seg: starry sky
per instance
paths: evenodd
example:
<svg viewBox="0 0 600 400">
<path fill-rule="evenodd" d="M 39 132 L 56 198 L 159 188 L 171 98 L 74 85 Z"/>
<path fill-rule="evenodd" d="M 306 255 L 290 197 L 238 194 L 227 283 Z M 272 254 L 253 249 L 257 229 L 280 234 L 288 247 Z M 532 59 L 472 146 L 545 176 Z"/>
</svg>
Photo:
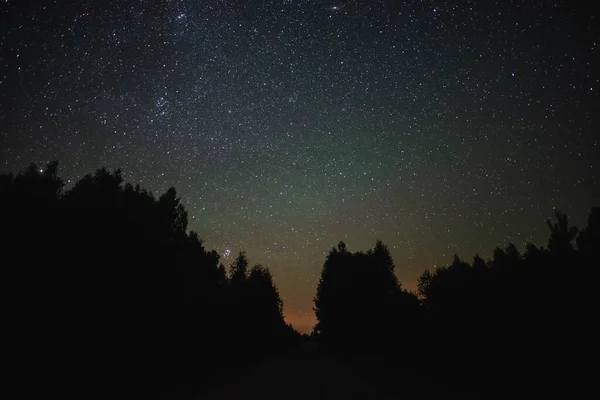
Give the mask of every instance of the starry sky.
<svg viewBox="0 0 600 400">
<path fill-rule="evenodd" d="M 247 251 L 250 262 L 269 266 L 285 303 L 284 313 L 299 331 L 308 331 L 314 322 L 312 298 L 329 248 L 343 239 L 351 250 L 368 249 L 380 238 L 390 247 L 402 285 L 413 290 L 423 269 L 450 263 L 455 252 L 469 260 L 476 252 L 489 257 L 494 247 L 512 241 L 521 249 L 528 240 L 543 246 L 549 236 L 545 222 L 557 207 L 581 227 L 592 205 L 600 205 L 600 22 L 593 8 L 571 1 L 284 0 L 30 1 L 3 0 L 0 9 L 0 172 L 19 171 L 32 162 L 60 161 L 60 175 L 70 183 L 101 166 L 124 169 L 124 180 L 140 184 L 157 194 L 175 185 L 190 215 L 189 229 L 198 231 L 209 249 L 217 250 L 227 265 L 241 249 Z"/>
</svg>

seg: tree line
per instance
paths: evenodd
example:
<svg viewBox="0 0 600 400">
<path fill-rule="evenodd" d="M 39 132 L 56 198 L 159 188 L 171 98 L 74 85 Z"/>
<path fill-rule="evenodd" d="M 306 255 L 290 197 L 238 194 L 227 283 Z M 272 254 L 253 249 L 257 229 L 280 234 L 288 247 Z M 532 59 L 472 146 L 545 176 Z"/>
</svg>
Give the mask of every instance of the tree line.
<svg viewBox="0 0 600 400">
<path fill-rule="evenodd" d="M 571 395 L 583 390 L 585 383 L 595 381 L 588 368 L 596 330 L 594 320 L 597 298 L 593 273 L 600 265 L 600 207 L 593 207 L 588 217 L 586 228 L 580 230 L 570 225 L 566 215 L 556 210 L 554 220 L 547 221 L 550 236 L 546 248 L 529 243 L 522 254 L 513 243 L 494 249 L 492 259 L 485 260 L 476 254 L 470 263 L 455 256 L 450 265 L 426 271 L 419 277 L 417 294 L 404 291 L 394 272 L 394 264 L 388 248 L 380 241 L 369 251 L 350 252 L 343 242 L 331 250 L 324 264 L 314 301 L 317 319 L 314 334 L 328 350 L 355 363 L 389 386 L 399 385 L 398 392 L 407 391 L 407 381 L 416 382 L 414 396 L 439 396 L 448 390 L 480 395 L 486 398 L 529 393 L 538 396 L 563 390 Z"/>
<path fill-rule="evenodd" d="M 288 349 L 298 343 L 299 335 L 283 320 L 283 304 L 269 270 L 259 264 L 252 267 L 242 250 L 227 269 L 214 250 L 207 250 L 196 232 L 188 231 L 188 215 L 174 187 L 158 197 L 138 185 L 124 184 L 120 169 L 112 172 L 102 168 L 82 178 L 66 191 L 55 161 L 41 169 L 33 164 L 18 174 L 0 174 L 0 230 L 2 285 L 5 301 L 5 359 L 20 390 L 58 388 L 99 394 L 130 393 L 135 396 L 176 390 L 185 395 L 214 383 L 220 377 L 232 376 L 253 362 Z M 528 390 L 535 394 L 556 389 L 559 382 L 594 381 L 585 367 L 595 335 L 594 318 L 596 294 L 592 272 L 600 265 L 600 207 L 594 207 L 583 230 L 570 225 L 567 216 L 557 211 L 554 220 L 548 221 L 549 237 L 546 248 L 528 244 L 522 254 L 513 243 L 494 250 L 487 260 L 476 254 L 469 263 L 456 256 L 450 265 L 423 272 L 419 279 L 417 294 L 405 290 L 395 275 L 395 265 L 387 246 L 378 240 L 372 249 L 352 252 L 343 241 L 329 251 L 323 266 L 314 301 L 317 321 L 312 337 L 319 341 L 322 349 L 349 362 L 396 391 L 422 397 L 439 396 L 447 390 L 474 391 L 488 397 Z"/>
<path fill-rule="evenodd" d="M 32 381 L 22 383 L 21 388 L 55 387 L 85 390 L 86 394 L 132 390 L 136 394 L 191 390 L 190 385 L 210 384 L 219 375 L 234 373 L 236 369 L 289 347 L 298 339 L 298 334 L 284 322 L 281 299 L 268 269 L 260 265 L 250 268 L 245 252 L 240 252 L 228 272 L 215 251 L 206 249 L 196 232 L 187 230 L 187 213 L 174 188 L 157 197 L 138 185 L 124 184 L 120 169 L 112 172 L 103 168 L 83 177 L 68 190 L 58 174 L 58 162 L 53 162 L 41 169 L 33 164 L 18 174 L 0 174 L 0 234 L 3 290 L 7 301 L 5 326 L 11 369 L 16 377 Z"/>
</svg>

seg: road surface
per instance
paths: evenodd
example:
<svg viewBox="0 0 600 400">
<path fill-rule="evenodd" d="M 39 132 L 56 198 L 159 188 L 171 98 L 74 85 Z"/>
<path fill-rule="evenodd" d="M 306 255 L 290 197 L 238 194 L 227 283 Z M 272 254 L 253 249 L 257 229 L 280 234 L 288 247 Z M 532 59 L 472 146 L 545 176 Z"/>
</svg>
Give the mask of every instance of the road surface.
<svg viewBox="0 0 600 400">
<path fill-rule="evenodd" d="M 285 357 L 273 359 L 260 364 L 229 384 L 215 387 L 206 393 L 199 394 L 194 398 L 202 400 L 257 399 L 264 400 L 275 399 L 304 400 L 393 400 L 398 399 L 385 390 L 366 381 L 345 365 L 319 352 L 315 343 L 304 343 L 301 347 Z"/>
</svg>

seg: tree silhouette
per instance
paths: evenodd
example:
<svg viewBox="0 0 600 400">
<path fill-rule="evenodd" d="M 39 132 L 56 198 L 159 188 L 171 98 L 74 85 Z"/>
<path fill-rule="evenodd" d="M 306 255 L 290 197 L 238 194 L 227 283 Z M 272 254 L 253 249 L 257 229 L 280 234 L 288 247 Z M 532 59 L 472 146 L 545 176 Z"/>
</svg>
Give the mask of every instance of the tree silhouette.
<svg viewBox="0 0 600 400">
<path fill-rule="evenodd" d="M 187 225 L 187 213 L 179 198 L 177 197 L 175 188 L 171 187 L 159 198 L 158 205 L 164 226 L 165 232 L 169 232 L 169 239 L 172 240 L 185 236 Z"/>
<path fill-rule="evenodd" d="M 589 318 L 594 290 L 585 278 L 590 273 L 592 254 L 598 246 L 598 209 L 594 208 L 588 220 L 588 226 L 578 234 L 578 229 L 569 225 L 567 216 L 557 211 L 554 220 L 546 222 L 551 232 L 547 250 L 529 243 L 523 255 L 511 242 L 504 248 L 495 248 L 491 261 L 486 262 L 477 255 L 470 267 L 456 256 L 450 266 L 424 272 L 419 279 L 418 290 L 428 317 L 430 332 L 438 332 L 447 339 L 443 342 L 433 340 L 434 346 L 429 347 L 426 357 L 436 357 L 440 367 L 449 371 L 445 375 L 451 382 L 459 382 L 460 374 L 451 373 L 460 359 L 461 369 L 468 368 L 470 376 L 482 387 L 501 384 L 503 389 L 509 391 L 517 387 L 539 389 L 549 379 L 564 379 L 575 371 L 582 373 L 580 369 L 564 370 L 565 365 L 577 365 L 573 355 L 579 352 L 584 353 L 591 340 Z M 502 368 L 510 364 L 510 372 Z M 575 240 L 579 251 L 572 245 Z"/>
<path fill-rule="evenodd" d="M 573 243 L 577 235 L 578 231 L 576 227 L 569 227 L 568 216 L 557 210 L 555 213 L 556 222 L 549 221 L 548 219 L 547 224 L 551 232 L 551 235 L 548 242 L 548 249 L 557 257 L 561 259 L 572 256 L 574 250 Z"/>
<path fill-rule="evenodd" d="M 261 265 L 255 265 L 251 270 L 248 279 L 249 293 L 251 300 L 255 303 L 253 309 L 258 310 L 265 316 L 265 320 L 270 321 L 280 321 L 283 317 L 283 303 L 280 297 L 277 289 L 274 284 L 270 271 Z"/>
<path fill-rule="evenodd" d="M 403 291 L 394 273 L 395 267 L 388 248 L 379 240 L 373 249 L 363 252 L 349 252 L 344 242 L 340 242 L 336 248 L 332 248 L 325 261 L 314 301 L 318 323 L 314 329 L 322 342 L 332 348 L 344 349 L 352 346 L 353 351 L 359 353 L 372 351 L 383 344 L 387 345 L 392 337 L 406 334 L 415 323 L 419 312 L 419 303 L 415 296 Z"/>
<path fill-rule="evenodd" d="M 12 300 L 6 317 L 8 341 L 18 350 L 11 359 L 16 370 L 32 370 L 27 360 L 34 360 L 44 374 L 29 375 L 29 379 L 53 385 L 62 385 L 61 376 L 69 376 L 69 387 L 103 387 L 108 393 L 129 388 L 138 396 L 165 390 L 183 382 L 193 382 L 197 385 L 208 384 L 214 375 L 231 369 L 231 365 L 246 365 L 294 342 L 297 334 L 283 322 L 282 302 L 267 268 L 255 267 L 249 273 L 245 253 L 241 252 L 229 280 L 217 253 L 206 249 L 197 233 L 187 231 L 187 213 L 174 187 L 157 198 L 138 185 L 124 184 L 121 171 L 101 168 L 77 181 L 71 189 L 63 192 L 64 183 L 58 176 L 58 162 L 52 162 L 43 170 L 33 164 L 17 175 L 0 174 L 0 236 L 2 246 L 3 281 L 8 285 L 5 294 Z M 246 342 L 234 339 L 244 337 L 261 337 L 261 346 L 248 346 Z M 61 367 L 52 366 L 59 359 Z"/>
<path fill-rule="evenodd" d="M 587 221 L 587 227 L 582 230 L 576 240 L 577 246 L 586 264 L 590 266 L 594 265 L 596 266 L 600 265 L 600 246 L 597 245 L 600 243 L 600 207 L 593 207 Z"/>
<path fill-rule="evenodd" d="M 247 281 L 248 275 L 248 268 L 249 264 L 246 255 L 245 251 L 240 251 L 234 262 L 230 266 L 230 273 L 229 278 L 232 285 L 237 286 L 241 285 Z"/>
</svg>

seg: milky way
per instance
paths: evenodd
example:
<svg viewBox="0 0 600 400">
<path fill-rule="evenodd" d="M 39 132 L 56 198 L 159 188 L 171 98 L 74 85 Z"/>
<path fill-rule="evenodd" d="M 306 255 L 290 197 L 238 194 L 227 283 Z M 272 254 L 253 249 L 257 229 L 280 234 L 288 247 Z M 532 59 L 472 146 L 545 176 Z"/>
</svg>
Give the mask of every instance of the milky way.
<svg viewBox="0 0 600 400">
<path fill-rule="evenodd" d="M 306 330 L 314 319 L 311 303 L 325 255 L 330 247 L 343 239 L 351 250 L 367 249 L 381 238 L 392 250 L 398 276 L 405 287 L 412 288 L 423 269 L 450 262 L 454 252 L 468 259 L 477 252 L 489 257 L 494 247 L 511 241 L 521 248 L 528 241 L 543 245 L 547 236 L 545 221 L 557 207 L 581 226 L 591 206 L 599 204 L 600 132 L 600 23 L 593 9 L 583 9 L 570 1 L 297 1 L 185 0 L 92 2 L 7 0 L 1 5 L 0 42 L 0 171 L 17 171 L 29 164 L 60 160 L 60 175 L 71 182 L 99 167 L 123 168 L 125 180 L 141 184 L 158 194 L 175 185 L 189 212 L 190 224 L 228 264 L 238 250 L 247 250 L 251 262 L 270 266 L 285 303 L 285 314 L 299 329 Z"/>
</svg>

